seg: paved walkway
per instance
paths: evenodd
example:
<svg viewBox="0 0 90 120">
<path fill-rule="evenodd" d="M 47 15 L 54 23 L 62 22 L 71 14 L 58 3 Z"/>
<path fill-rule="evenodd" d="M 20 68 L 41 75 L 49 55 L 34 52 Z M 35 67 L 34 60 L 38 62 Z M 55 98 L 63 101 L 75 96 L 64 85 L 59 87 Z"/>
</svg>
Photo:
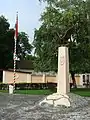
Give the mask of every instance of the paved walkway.
<svg viewBox="0 0 90 120">
<path fill-rule="evenodd" d="M 44 109 L 44 107 L 40 107 L 38 104 L 41 99 L 43 99 L 44 96 L 30 95 L 11 95 L 0 93 L 0 120 L 90 120 L 90 107 L 89 105 L 83 108 L 80 108 L 72 112 L 73 111 L 66 113 L 60 113 L 60 111 L 58 110 L 55 111 L 54 109 L 50 110 L 52 109 Z"/>
</svg>

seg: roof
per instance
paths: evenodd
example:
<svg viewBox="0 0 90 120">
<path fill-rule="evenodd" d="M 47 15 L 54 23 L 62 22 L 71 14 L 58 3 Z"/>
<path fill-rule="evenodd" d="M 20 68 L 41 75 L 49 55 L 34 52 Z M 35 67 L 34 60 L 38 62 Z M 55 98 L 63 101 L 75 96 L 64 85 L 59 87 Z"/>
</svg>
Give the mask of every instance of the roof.
<svg viewBox="0 0 90 120">
<path fill-rule="evenodd" d="M 17 61 L 17 69 L 21 69 L 32 70 L 34 69 L 33 62 L 30 60 L 19 60 L 21 61 Z"/>
<path fill-rule="evenodd" d="M 17 68 L 16 72 L 19 73 L 17 72 L 22 73 L 27 73 L 31 74 L 33 72 L 31 71 L 19 70 Z M 6 70 L 2 70 L 5 71 L 13 72 L 13 69 L 10 69 Z"/>
</svg>

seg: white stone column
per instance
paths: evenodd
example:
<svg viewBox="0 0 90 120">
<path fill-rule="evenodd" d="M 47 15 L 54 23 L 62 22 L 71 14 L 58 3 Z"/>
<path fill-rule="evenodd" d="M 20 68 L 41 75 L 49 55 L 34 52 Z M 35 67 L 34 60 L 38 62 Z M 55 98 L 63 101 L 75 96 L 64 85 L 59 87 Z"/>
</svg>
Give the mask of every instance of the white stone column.
<svg viewBox="0 0 90 120">
<path fill-rule="evenodd" d="M 13 85 L 9 85 L 9 94 L 13 94 L 14 90 L 14 89 Z"/>
<path fill-rule="evenodd" d="M 42 79 L 43 83 L 46 83 L 46 76 L 47 75 L 43 74 Z"/>
<path fill-rule="evenodd" d="M 28 73 L 27 76 L 27 83 L 32 83 L 32 79 L 31 81 L 32 78 L 32 75 Z"/>
<path fill-rule="evenodd" d="M 66 47 L 59 47 L 58 52 L 58 77 L 57 92 L 59 94 L 68 94 L 66 93 L 70 92 L 69 81 L 69 63 L 68 48 Z"/>
<path fill-rule="evenodd" d="M 5 81 L 6 79 L 6 71 L 3 71 L 3 83 L 7 82 Z"/>
</svg>

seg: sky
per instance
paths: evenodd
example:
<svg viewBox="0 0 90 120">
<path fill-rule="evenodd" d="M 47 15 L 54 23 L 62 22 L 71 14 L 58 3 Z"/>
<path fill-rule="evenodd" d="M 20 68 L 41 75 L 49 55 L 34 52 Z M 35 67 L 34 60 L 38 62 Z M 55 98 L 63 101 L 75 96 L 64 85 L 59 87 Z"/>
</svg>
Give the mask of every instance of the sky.
<svg viewBox="0 0 90 120">
<path fill-rule="evenodd" d="M 39 0 L 1 0 L 0 3 L 0 16 L 2 15 L 6 16 L 4 17 L 7 18 L 10 24 L 10 28 L 13 28 L 15 25 L 16 17 L 16 13 L 18 10 L 18 14 L 19 28 L 19 32 L 24 31 L 22 32 L 26 32 L 29 35 L 30 43 L 33 41 L 34 30 L 35 28 L 39 28 L 39 27 L 41 23 L 39 20 L 40 19 L 40 15 L 41 15 L 45 8 L 45 3 L 40 3 Z"/>
</svg>

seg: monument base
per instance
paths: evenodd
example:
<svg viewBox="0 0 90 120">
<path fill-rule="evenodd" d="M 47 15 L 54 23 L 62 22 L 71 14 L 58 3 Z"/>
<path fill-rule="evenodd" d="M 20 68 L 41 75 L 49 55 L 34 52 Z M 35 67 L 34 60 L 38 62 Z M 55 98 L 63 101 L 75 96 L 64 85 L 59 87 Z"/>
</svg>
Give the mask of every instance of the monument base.
<svg viewBox="0 0 90 120">
<path fill-rule="evenodd" d="M 42 103 L 47 103 L 51 105 L 56 106 L 63 105 L 67 107 L 70 107 L 70 101 L 68 95 L 61 94 L 55 93 L 54 94 L 47 96 L 44 100 L 40 102 L 40 105 L 44 104 Z"/>
</svg>

